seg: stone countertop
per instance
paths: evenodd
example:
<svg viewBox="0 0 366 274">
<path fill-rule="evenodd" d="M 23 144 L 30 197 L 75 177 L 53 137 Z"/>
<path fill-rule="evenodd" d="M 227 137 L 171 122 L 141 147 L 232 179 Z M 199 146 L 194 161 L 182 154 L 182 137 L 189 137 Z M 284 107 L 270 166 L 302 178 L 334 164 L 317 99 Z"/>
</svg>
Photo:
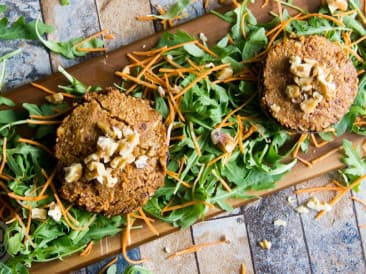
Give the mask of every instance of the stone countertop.
<svg viewBox="0 0 366 274">
<path fill-rule="evenodd" d="M 230 212 L 145 244 L 130 251 L 131 258 L 148 257 L 150 260 L 142 265 L 156 273 L 240 273 L 241 264 L 245 264 L 247 273 L 366 273 L 365 250 L 366 237 L 365 230 L 359 229 L 359 224 L 366 224 L 365 208 L 350 199 L 351 193 L 335 206 L 333 210 L 318 221 L 314 220 L 315 213 L 297 214 L 293 208 L 309 199 L 308 194 L 294 195 L 293 190 L 324 184 L 331 180 L 333 174 L 331 173 L 282 191 Z M 107 43 L 109 49 L 116 48 L 152 34 L 162 28 L 157 23 L 136 21 L 135 16 L 156 13 L 156 5 L 166 7 L 176 1 L 169 0 L 70 0 L 70 6 L 60 6 L 58 0 L 4 0 L 0 3 L 8 6 L 7 16 L 14 19 L 22 15 L 29 19 L 35 19 L 41 15 L 46 23 L 54 25 L 57 30 L 47 37 L 52 40 L 65 40 L 79 36 L 88 36 L 102 29 L 108 29 L 117 37 Z M 90 56 L 70 61 L 54 54 L 49 54 L 38 42 L 0 41 L 0 56 L 4 53 L 21 46 L 23 53 L 9 60 L 5 88 L 9 90 L 13 88 L 48 75 L 55 71 L 59 64 L 65 67 L 81 62 Z M 224 235 L 229 238 L 230 243 L 214 246 L 192 254 L 181 256 L 168 260 L 166 250 L 176 251 L 196 243 L 211 242 L 219 239 Z M 217 0 L 210 0 L 207 8 L 201 0 L 196 0 L 188 10 L 189 15 L 184 21 L 207 13 L 210 9 L 218 7 Z M 97 273 L 110 258 L 101 262 L 85 267 L 73 273 Z M 258 244 L 263 238 L 273 243 L 270 250 L 261 249 Z M 316 193 L 315 196 L 322 200 L 327 200 L 331 197 L 329 193 Z M 274 226 L 273 222 L 278 219 L 286 220 L 287 226 Z M 117 269 L 121 271 L 127 265 L 120 256 Z M 352 195 L 366 197 L 365 183 L 360 192 Z M 288 202 L 289 195 L 295 199 L 293 204 Z"/>
</svg>

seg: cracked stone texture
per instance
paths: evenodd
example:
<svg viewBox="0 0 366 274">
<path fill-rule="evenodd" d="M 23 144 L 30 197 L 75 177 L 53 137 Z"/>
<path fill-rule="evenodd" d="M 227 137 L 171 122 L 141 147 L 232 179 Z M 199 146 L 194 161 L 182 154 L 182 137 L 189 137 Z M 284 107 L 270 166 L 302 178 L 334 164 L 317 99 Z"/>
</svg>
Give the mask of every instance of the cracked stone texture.
<svg viewBox="0 0 366 274">
<path fill-rule="evenodd" d="M 148 0 L 97 0 L 100 22 L 102 29 L 108 29 L 115 37 L 114 39 L 105 41 L 109 50 L 117 48 L 123 45 L 130 44 L 130 43 L 154 33 L 153 22 L 135 20 L 137 15 L 144 15 L 151 14 L 150 4 Z M 129 10 L 125 10 L 127 6 Z"/>
<path fill-rule="evenodd" d="M 24 40 L 2 40 L 0 44 L 0 56 L 19 48 L 21 48 L 22 52 L 6 61 L 5 82 L 3 89 L 3 91 L 8 91 L 11 89 L 38 79 L 50 74 L 50 62 L 48 53 L 38 41 Z M 10 24 L 17 20 L 20 16 L 24 16 L 26 21 L 36 20 L 39 15 L 41 14 L 40 9 L 39 1 L 30 0 L 25 2 L 20 0 L 12 1 L 6 0 L 1 2 L 1 4 L 5 4 L 8 9 L 5 13 L 5 15 L 9 20 Z"/>
<path fill-rule="evenodd" d="M 244 208 L 244 214 L 246 222 L 255 271 L 257 273 L 310 273 L 309 260 L 305 244 L 305 240 L 302 233 L 300 218 L 291 205 L 287 201 L 287 196 L 293 196 L 292 189 L 290 188 L 277 193 L 276 195 L 272 195 L 250 204 Z M 259 242 L 265 239 L 271 242 L 272 246 L 270 250 L 265 250 L 259 246 Z M 274 220 L 281 219 L 287 222 L 287 226 L 274 226 Z"/>
<path fill-rule="evenodd" d="M 361 237 L 362 246 L 364 251 L 366 250 L 366 207 L 358 202 L 354 201 L 354 203 L 358 225 L 362 225 L 364 227 L 359 229 Z M 364 181 L 360 188 L 359 192 L 353 192 L 353 196 L 360 198 L 360 199 L 365 201 L 366 195 L 366 185 Z"/>
<path fill-rule="evenodd" d="M 203 4 L 203 0 L 196 0 L 192 4 L 188 6 L 185 12 L 187 13 L 185 17 L 181 19 L 174 21 L 174 25 L 178 25 L 191 20 L 204 14 Z M 159 14 L 156 8 L 158 6 L 163 7 L 165 10 L 175 3 L 176 3 L 176 0 L 152 0 L 150 1 L 152 8 L 152 13 L 155 14 Z M 160 23 L 156 23 L 155 26 L 157 31 L 161 31 L 162 30 L 162 26 Z"/>
<path fill-rule="evenodd" d="M 195 257 L 193 253 L 175 257 L 176 258 L 168 259 L 167 258 L 170 254 L 182 249 L 188 247 L 192 245 L 192 239 L 190 229 L 185 229 L 163 237 L 141 246 L 140 247 L 141 258 L 145 258 L 149 259 L 142 265 L 151 271 L 156 274 L 177 274 L 194 273 L 198 273 Z"/>
<path fill-rule="evenodd" d="M 247 233 L 243 216 L 239 215 L 220 219 L 211 220 L 193 225 L 193 234 L 195 244 L 215 242 L 225 237 L 231 242 L 220 244 L 205 248 L 197 252 L 197 257 L 201 274 L 218 274 L 222 273 L 233 274 L 240 273 L 241 264 L 245 263 L 246 273 L 253 273 L 253 268 Z M 220 254 L 227 254 L 223 260 L 216 257 Z"/>
<path fill-rule="evenodd" d="M 314 273 L 364 273 L 366 267 L 361 244 L 360 233 L 358 231 L 350 193 L 343 198 L 333 208 L 319 220 L 314 219 L 316 212 L 312 211 L 310 213 L 301 215 L 305 235 L 309 251 L 311 268 Z M 312 196 L 316 197 L 321 201 L 329 201 L 335 194 L 331 192 L 321 192 L 319 193 L 298 195 L 299 204 L 303 204 Z M 297 187 L 298 189 L 324 185 L 332 180 L 335 174 L 327 174 Z"/>
<path fill-rule="evenodd" d="M 94 0 L 70 0 L 70 5 L 65 6 L 61 6 L 58 0 L 48 0 L 46 1 L 42 1 L 42 8 L 45 22 L 56 27 L 55 31 L 47 36 L 50 41 L 67 41 L 73 38 L 80 37 L 87 37 L 101 30 L 100 29 L 95 2 Z M 57 71 L 58 64 L 64 67 L 69 67 L 71 66 L 98 55 L 98 53 L 88 54 L 85 56 L 69 60 L 57 54 L 51 54 L 52 64 L 53 71 Z"/>
</svg>

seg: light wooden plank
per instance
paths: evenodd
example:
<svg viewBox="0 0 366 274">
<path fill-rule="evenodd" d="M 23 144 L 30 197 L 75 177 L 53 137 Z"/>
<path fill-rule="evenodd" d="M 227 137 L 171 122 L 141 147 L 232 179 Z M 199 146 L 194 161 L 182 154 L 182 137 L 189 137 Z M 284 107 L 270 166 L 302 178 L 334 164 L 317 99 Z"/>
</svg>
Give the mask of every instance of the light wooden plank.
<svg viewBox="0 0 366 274">
<path fill-rule="evenodd" d="M 301 222 L 299 217 L 295 212 L 287 200 L 288 196 L 293 196 L 292 191 L 293 187 L 262 199 L 245 207 L 244 214 L 246 222 L 254 264 L 255 272 L 262 273 L 309 273 L 310 269 L 309 260 L 301 227 Z M 268 251 L 259 246 L 259 242 L 263 240 L 271 241 L 272 246 Z M 275 226 L 274 221 L 280 219 L 286 221 L 287 226 Z"/>
<path fill-rule="evenodd" d="M 106 41 L 107 49 L 114 49 L 130 43 L 154 33 L 154 27 L 152 21 L 137 21 L 135 16 L 151 14 L 151 12 L 149 0 L 142 0 L 138 1 L 132 0 L 96 0 L 97 4 L 100 22 L 102 29 L 108 29 L 115 37 L 114 39 Z"/>
<path fill-rule="evenodd" d="M 21 48 L 22 52 L 8 60 L 6 64 L 6 72 L 5 83 L 3 91 L 6 91 L 32 81 L 43 77 L 51 73 L 50 67 L 49 56 L 47 52 L 38 42 L 27 40 L 13 40 L 7 41 L 2 40 L 0 44 L 0 56 L 16 49 Z M 38 0 L 29 0 L 25 5 L 23 0 L 5 0 L 0 3 L 6 5 L 8 9 L 5 15 L 9 20 L 10 23 L 12 23 L 21 16 L 25 17 L 27 21 L 36 20 L 39 15 L 40 17 L 40 6 Z"/>
<path fill-rule="evenodd" d="M 186 11 L 186 15 L 185 17 L 175 21 L 174 25 L 178 25 L 191 20 L 195 18 L 203 15 L 205 11 L 203 7 L 203 0 L 197 0 L 187 7 Z M 165 10 L 171 6 L 172 5 L 176 3 L 176 0 L 150 0 L 151 5 L 153 14 L 158 14 L 157 6 L 158 7 L 159 6 L 165 9 Z M 162 31 L 162 27 L 160 23 L 157 23 L 155 26 L 158 31 Z"/>
<path fill-rule="evenodd" d="M 215 242 L 225 237 L 231 242 L 217 245 L 205 248 L 198 252 L 197 255 L 199 265 L 200 273 L 205 274 L 218 274 L 223 273 L 232 274 L 240 273 L 241 264 L 244 264 L 246 268 L 246 273 L 254 273 L 247 233 L 244 218 L 241 214 L 240 216 L 234 216 L 218 219 L 210 220 L 197 224 L 192 227 L 195 244 Z"/>
<path fill-rule="evenodd" d="M 70 4 L 66 6 L 61 6 L 59 0 L 49 0 L 45 1 L 42 1 L 42 8 L 45 23 L 57 26 L 56 30 L 52 33 L 48 35 L 48 39 L 52 41 L 67 41 L 73 38 L 80 37 L 86 37 L 92 35 L 100 30 L 96 7 L 94 0 L 70 0 Z M 63 57 L 57 54 L 51 54 L 53 72 L 57 70 L 58 65 L 62 65 L 64 67 L 69 67 L 99 54 L 88 54 L 87 56 L 70 60 Z"/>
<path fill-rule="evenodd" d="M 332 210 L 326 214 L 319 220 L 314 219 L 316 212 L 311 212 L 307 214 L 301 214 L 306 239 L 309 251 L 312 271 L 315 273 L 364 273 L 366 267 L 361 245 L 360 236 L 356 223 L 352 202 L 349 194 L 334 206 Z M 297 186 L 298 189 L 324 185 L 334 177 L 336 173 L 331 173 L 312 180 L 304 184 Z M 298 195 L 299 204 L 305 203 L 311 197 L 316 197 L 321 201 L 327 201 L 335 195 L 330 192 L 321 192 L 323 193 L 305 194 Z"/>
<path fill-rule="evenodd" d="M 192 239 L 191 234 L 189 229 L 184 229 L 186 230 L 181 230 L 175 233 L 140 246 L 140 252 L 142 258 L 146 258 L 149 260 L 142 265 L 156 274 L 162 273 L 163 274 L 173 274 L 198 273 L 197 266 L 195 259 L 194 254 L 190 254 L 178 256 L 172 259 L 166 259 L 172 253 L 192 245 Z M 177 267 L 179 264 L 179 268 Z"/>
</svg>

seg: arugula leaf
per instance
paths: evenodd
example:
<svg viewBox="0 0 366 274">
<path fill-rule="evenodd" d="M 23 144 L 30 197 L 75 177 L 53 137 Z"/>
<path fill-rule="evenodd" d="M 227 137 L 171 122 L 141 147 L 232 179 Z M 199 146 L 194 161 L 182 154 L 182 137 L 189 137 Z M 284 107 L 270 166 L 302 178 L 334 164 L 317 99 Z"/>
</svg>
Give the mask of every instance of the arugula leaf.
<svg viewBox="0 0 366 274">
<path fill-rule="evenodd" d="M 153 274 L 153 272 L 140 266 L 136 265 L 130 265 L 128 266 L 127 266 L 123 274 Z"/>
<path fill-rule="evenodd" d="M 148 16 L 163 20 L 176 19 L 176 18 L 181 16 L 189 5 L 190 5 L 192 1 L 190 0 L 178 0 L 177 2 L 168 8 L 165 14 L 161 15 L 156 15 L 152 14 Z"/>
<path fill-rule="evenodd" d="M 74 38 L 68 41 L 64 42 L 54 42 L 46 40 L 41 37 L 42 33 L 39 26 L 40 23 L 38 19 L 35 23 L 35 30 L 36 36 L 41 43 L 52 52 L 60 54 L 65 57 L 69 59 L 73 59 L 77 57 L 85 56 L 89 52 L 79 51 L 76 45 L 85 39 L 82 37 Z M 85 42 L 80 45 L 81 48 L 99 48 L 104 46 L 104 41 L 100 39 L 94 38 Z"/>
<path fill-rule="evenodd" d="M 68 0 L 61 0 L 59 1 L 62 6 L 69 5 L 70 3 L 70 1 Z"/>
<path fill-rule="evenodd" d="M 14 107 L 15 105 L 15 104 L 11 99 L 1 96 L 0 97 L 0 105 L 5 105 L 10 107 Z"/>
<path fill-rule="evenodd" d="M 360 147 L 353 148 L 352 144 L 353 143 L 344 138 L 343 142 L 344 154 L 343 161 L 347 166 L 346 168 L 342 170 L 342 173 L 349 177 L 352 181 L 366 173 L 366 164 L 365 160 L 361 158 L 360 149 Z"/>
<path fill-rule="evenodd" d="M 37 40 L 36 27 L 36 21 L 26 22 L 24 17 L 22 16 L 9 26 L 8 22 L 9 22 L 8 18 L 4 17 L 0 18 L 0 39 L 5 40 L 24 39 L 33 40 Z M 38 26 L 38 31 L 40 35 L 54 31 L 54 28 L 51 26 L 46 24 L 40 23 Z M 0 5 L 0 13 L 5 12 L 8 8 L 4 5 Z"/>
<path fill-rule="evenodd" d="M 70 82 L 70 85 L 68 86 L 59 85 L 58 87 L 64 90 L 69 93 L 77 95 L 83 95 L 88 92 L 100 91 L 102 88 L 98 86 L 87 86 L 78 80 L 66 71 L 63 67 L 59 66 L 58 67 L 58 71 L 64 75 L 66 79 Z"/>
</svg>

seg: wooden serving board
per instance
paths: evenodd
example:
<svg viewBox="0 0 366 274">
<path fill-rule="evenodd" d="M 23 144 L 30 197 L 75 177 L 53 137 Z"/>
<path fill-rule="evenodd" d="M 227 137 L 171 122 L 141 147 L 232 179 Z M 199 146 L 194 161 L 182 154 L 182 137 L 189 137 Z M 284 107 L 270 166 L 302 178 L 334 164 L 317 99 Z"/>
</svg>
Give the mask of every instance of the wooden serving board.
<svg viewBox="0 0 366 274">
<path fill-rule="evenodd" d="M 114 72 L 121 69 L 125 65 L 129 63 L 125 53 L 133 51 L 140 51 L 144 48 L 148 49 L 154 46 L 160 37 L 159 33 L 137 42 L 108 53 L 106 55 L 97 57 L 68 69 L 70 73 L 83 82 L 89 85 L 96 85 L 104 87 L 111 86 L 115 82 L 119 82 L 119 78 L 114 76 Z M 34 264 L 31 269 L 31 273 L 64 273 L 120 252 L 121 248 L 121 235 L 111 237 L 107 237 L 96 244 L 90 254 L 82 257 L 77 254 L 66 258 L 62 261 L 58 261 Z M 267 195 L 328 172 L 343 167 L 339 153 L 335 153 L 325 160 L 315 164 L 310 168 L 300 163 L 278 183 L 275 189 L 252 193 L 260 196 Z M 202 17 L 180 26 L 176 27 L 196 36 L 201 32 L 205 34 L 211 42 L 215 42 L 224 36 L 229 31 L 229 25 L 216 17 L 212 15 L 206 15 Z M 41 92 L 29 85 L 25 85 L 10 92 L 8 96 L 20 105 L 24 102 L 37 103 L 42 102 L 45 93 Z M 304 158 L 310 160 L 321 154 L 340 146 L 344 137 L 350 140 L 356 145 L 363 142 L 364 138 L 356 135 L 347 134 L 318 150 L 313 149 Z M 132 243 L 129 247 L 135 247 L 152 240 L 156 238 L 145 226 L 143 228 L 132 232 Z M 268 12 L 271 10 L 276 11 L 276 4 L 274 3 L 268 5 L 265 9 L 261 8 L 261 1 L 256 1 L 257 3 L 250 5 L 250 8 L 260 22 L 266 21 L 270 18 Z M 64 78 L 60 73 L 56 73 L 37 82 L 52 89 L 56 89 L 58 84 L 67 84 Z M 160 222 L 155 222 L 154 225 L 160 233 L 159 238 L 178 229 L 166 223 Z M 294 4 L 298 5 L 307 10 L 311 11 L 317 9 L 321 1 L 303 1 L 294 1 Z M 230 203 L 233 207 L 239 207 L 246 203 L 250 202 L 250 200 L 231 200 Z M 209 211 L 206 217 L 210 217 L 222 212 L 218 209 L 214 209 Z"/>
</svg>

